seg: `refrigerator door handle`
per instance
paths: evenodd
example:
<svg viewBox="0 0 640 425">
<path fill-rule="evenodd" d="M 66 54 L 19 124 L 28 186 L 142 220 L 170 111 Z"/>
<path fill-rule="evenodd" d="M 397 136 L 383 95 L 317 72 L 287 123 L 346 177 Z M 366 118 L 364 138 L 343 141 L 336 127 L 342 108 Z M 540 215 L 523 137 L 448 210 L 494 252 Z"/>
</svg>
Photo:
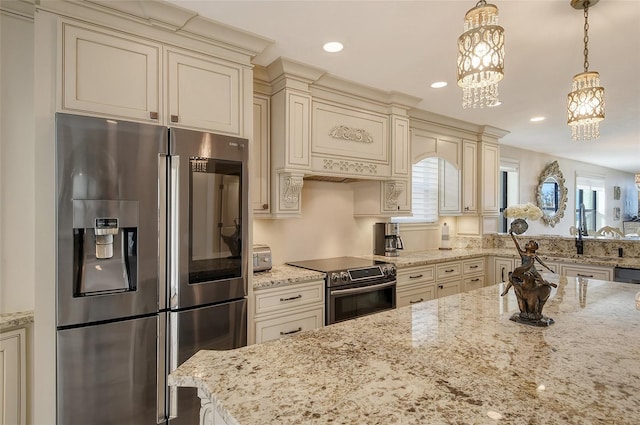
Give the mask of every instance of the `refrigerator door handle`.
<svg viewBox="0 0 640 425">
<path fill-rule="evenodd" d="M 179 202 L 180 198 L 179 187 L 180 156 L 175 155 L 170 157 L 169 191 L 169 232 L 168 236 L 169 240 L 169 256 L 168 267 L 169 289 L 169 308 L 178 308 L 178 303 L 180 268 L 179 223 Z"/>
<path fill-rule="evenodd" d="M 166 347 L 166 341 L 167 313 L 161 313 L 158 315 L 157 334 L 157 424 L 164 424 L 166 420 L 167 388 L 167 378 Z"/>
<path fill-rule="evenodd" d="M 178 366 L 178 337 L 178 314 L 173 312 L 168 313 L 169 333 L 168 343 L 169 363 L 169 373 L 173 372 Z M 169 387 L 168 396 L 169 410 L 168 419 L 175 419 L 178 415 L 178 391 L 177 387 L 173 386 Z"/>
<path fill-rule="evenodd" d="M 159 310 L 164 310 L 167 306 L 167 278 L 168 268 L 166 264 L 167 254 L 167 233 L 168 213 L 167 208 L 168 194 L 167 192 L 168 178 L 167 170 L 168 156 L 164 155 L 159 155 L 158 160 L 158 166 L 159 186 L 158 198 L 159 204 L 158 213 L 159 223 L 158 221 L 159 249 L 158 274 L 158 292 Z"/>
</svg>

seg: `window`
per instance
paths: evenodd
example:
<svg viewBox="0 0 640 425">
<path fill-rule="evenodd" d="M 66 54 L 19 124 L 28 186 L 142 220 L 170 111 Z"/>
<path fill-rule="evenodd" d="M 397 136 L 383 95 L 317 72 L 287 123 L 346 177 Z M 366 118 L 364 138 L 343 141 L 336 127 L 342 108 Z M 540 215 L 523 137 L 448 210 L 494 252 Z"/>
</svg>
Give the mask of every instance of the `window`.
<svg viewBox="0 0 640 425">
<path fill-rule="evenodd" d="M 587 233 L 594 234 L 597 229 L 605 225 L 605 181 L 603 177 L 585 176 L 576 176 L 576 204 L 575 215 L 576 227 L 580 228 L 581 223 L 580 210 L 580 206 L 584 204 L 584 219 L 586 226 Z"/>
<path fill-rule="evenodd" d="M 412 217 L 395 217 L 390 221 L 397 222 L 422 222 L 433 223 L 438 221 L 438 169 L 439 159 L 434 157 L 424 159 L 412 165 Z"/>
</svg>

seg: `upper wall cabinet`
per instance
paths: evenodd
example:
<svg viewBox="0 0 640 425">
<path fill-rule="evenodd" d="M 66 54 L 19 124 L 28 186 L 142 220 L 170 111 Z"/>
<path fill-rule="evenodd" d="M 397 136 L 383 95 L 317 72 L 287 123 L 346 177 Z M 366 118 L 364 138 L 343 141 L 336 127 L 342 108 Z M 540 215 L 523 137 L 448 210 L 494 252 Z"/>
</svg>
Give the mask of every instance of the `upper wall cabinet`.
<svg viewBox="0 0 640 425">
<path fill-rule="evenodd" d="M 252 208 L 255 215 L 268 215 L 270 212 L 270 198 L 269 200 L 270 189 L 270 100 L 268 96 L 259 95 L 255 94 L 253 102 L 253 140 L 251 146 L 251 161 L 252 173 L 251 177 L 252 187 L 251 191 L 252 199 Z"/>
<path fill-rule="evenodd" d="M 162 122 L 161 98 L 160 94 L 162 45 L 149 42 L 115 33 L 90 29 L 63 22 L 63 75 L 62 110 L 91 113 L 159 123 Z"/>
<path fill-rule="evenodd" d="M 243 92 L 245 73 L 251 74 L 249 65 L 242 65 L 235 62 L 170 46 L 120 32 L 63 20 L 62 69 L 62 111 L 148 122 L 240 136 L 244 136 L 248 129 L 244 122 L 246 96 Z"/>
<path fill-rule="evenodd" d="M 178 125 L 187 127 L 204 129 L 236 135 L 240 134 L 241 110 L 241 81 L 242 67 L 224 62 L 211 57 L 178 51 L 172 48 L 165 51 L 167 75 L 166 86 L 168 122 L 172 125 Z"/>
</svg>

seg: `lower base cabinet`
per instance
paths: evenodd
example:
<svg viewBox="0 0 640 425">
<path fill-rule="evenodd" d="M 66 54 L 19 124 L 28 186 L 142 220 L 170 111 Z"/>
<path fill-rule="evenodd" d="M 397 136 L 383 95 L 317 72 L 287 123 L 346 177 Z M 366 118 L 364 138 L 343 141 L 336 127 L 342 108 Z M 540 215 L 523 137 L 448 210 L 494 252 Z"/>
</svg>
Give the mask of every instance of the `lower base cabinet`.
<svg viewBox="0 0 640 425">
<path fill-rule="evenodd" d="M 323 326 L 325 302 L 324 290 L 325 284 L 324 279 L 291 285 L 257 290 L 254 292 L 256 312 L 254 317 L 255 342 L 260 343 L 301 332 L 318 328 Z"/>
<path fill-rule="evenodd" d="M 586 266 L 575 264 L 560 264 L 560 274 L 564 276 L 573 277 L 589 278 L 609 281 L 613 280 L 613 269 L 610 267 L 590 266 Z"/>
<path fill-rule="evenodd" d="M 16 329 L 0 333 L 0 408 L 0 425 L 22 425 L 26 424 L 26 334 L 25 329 Z"/>
<path fill-rule="evenodd" d="M 277 339 L 284 336 L 295 334 L 300 332 L 319 328 L 323 326 L 323 316 L 324 311 L 323 307 L 317 307 L 313 309 L 306 309 L 302 312 L 293 314 L 287 313 L 286 315 L 267 319 L 256 320 L 256 328 L 255 332 L 256 338 L 256 343 Z"/>
</svg>

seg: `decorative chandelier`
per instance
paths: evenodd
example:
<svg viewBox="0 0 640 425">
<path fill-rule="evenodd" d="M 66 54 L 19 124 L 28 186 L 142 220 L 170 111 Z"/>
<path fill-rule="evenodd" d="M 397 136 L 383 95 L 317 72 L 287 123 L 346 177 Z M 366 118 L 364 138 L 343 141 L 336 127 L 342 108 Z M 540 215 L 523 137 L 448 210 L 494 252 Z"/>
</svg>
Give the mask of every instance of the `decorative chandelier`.
<svg viewBox="0 0 640 425">
<path fill-rule="evenodd" d="M 571 0 L 571 5 L 576 9 L 584 9 L 584 72 L 573 76 L 572 92 L 568 94 L 567 108 L 568 114 L 568 119 L 567 123 L 571 127 L 573 140 L 586 140 L 597 139 L 599 136 L 599 123 L 605 118 L 604 107 L 604 88 L 600 86 L 599 73 L 594 71 L 589 72 L 588 52 L 588 31 L 589 27 L 588 20 L 588 10 L 598 2 L 598 0 Z"/>
<path fill-rule="evenodd" d="M 457 83 L 463 90 L 463 108 L 493 106 L 499 105 L 498 94 L 498 82 L 503 79 L 504 57 L 504 29 L 498 25 L 498 8 L 492 4 L 487 4 L 485 0 L 479 0 L 475 7 L 466 12 L 464 23 L 464 32 L 458 39 L 457 74 Z"/>
</svg>

